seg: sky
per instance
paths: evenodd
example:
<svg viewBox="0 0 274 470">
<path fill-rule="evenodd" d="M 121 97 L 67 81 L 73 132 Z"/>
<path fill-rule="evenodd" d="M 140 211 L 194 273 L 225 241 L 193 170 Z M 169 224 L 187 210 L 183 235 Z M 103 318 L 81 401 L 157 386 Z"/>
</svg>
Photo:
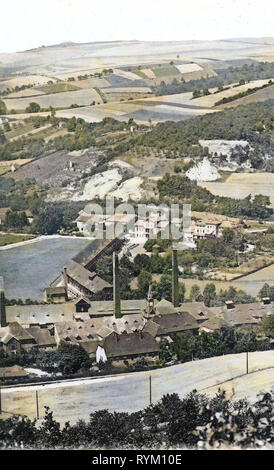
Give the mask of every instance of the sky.
<svg viewBox="0 0 274 470">
<path fill-rule="evenodd" d="M 1 6 L 0 52 L 12 52 L 47 45 L 55 44 L 66 41 L 81 42 L 124 40 L 207 40 L 248 37 L 259 37 L 274 36 L 274 0 L 268 0 L 108 0 L 6 0 Z"/>
</svg>

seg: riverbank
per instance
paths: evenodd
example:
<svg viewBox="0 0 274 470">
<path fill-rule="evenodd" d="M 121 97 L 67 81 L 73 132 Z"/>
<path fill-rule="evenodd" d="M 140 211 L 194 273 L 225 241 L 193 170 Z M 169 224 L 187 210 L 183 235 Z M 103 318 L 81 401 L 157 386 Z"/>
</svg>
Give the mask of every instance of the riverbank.
<svg viewBox="0 0 274 470">
<path fill-rule="evenodd" d="M 93 240 L 80 237 L 65 237 L 58 235 L 56 236 L 41 236 L 29 241 L 7 247 L 0 251 L 0 258 L 1 274 L 4 278 L 6 297 L 10 299 L 19 298 L 23 300 L 30 298 L 37 301 L 44 300 L 44 288 L 50 284 L 61 272 L 63 266 L 89 245 L 91 245 L 90 251 L 92 252 L 92 248 Z M 93 248 L 96 250 L 97 246 Z"/>
<path fill-rule="evenodd" d="M 57 239 L 75 239 L 79 240 L 79 239 L 92 241 L 96 239 L 93 237 L 78 237 L 74 235 L 75 236 L 63 235 L 56 234 L 54 235 L 43 235 L 32 238 L 28 240 L 25 240 L 21 242 L 17 242 L 1 246 L 0 247 L 1 251 L 19 247 L 24 246 L 44 240 Z"/>
</svg>

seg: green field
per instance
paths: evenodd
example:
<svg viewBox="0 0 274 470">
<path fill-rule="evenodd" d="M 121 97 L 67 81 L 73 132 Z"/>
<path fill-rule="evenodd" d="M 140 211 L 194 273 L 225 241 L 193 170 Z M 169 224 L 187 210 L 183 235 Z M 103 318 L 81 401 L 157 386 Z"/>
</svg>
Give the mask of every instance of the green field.
<svg viewBox="0 0 274 470">
<path fill-rule="evenodd" d="M 131 71 L 131 72 L 136 74 L 137 75 L 141 78 L 146 79 L 148 78 L 142 70 L 137 69 L 139 68 L 134 68 L 129 70 Z"/>
<path fill-rule="evenodd" d="M 29 123 L 20 125 L 17 126 L 19 127 L 13 128 L 12 129 L 12 130 L 8 132 L 6 132 L 6 137 L 9 139 L 11 139 L 15 137 L 19 137 L 19 136 L 27 133 L 33 130 L 34 128 L 33 123 Z"/>
<path fill-rule="evenodd" d="M 160 78 L 168 76 L 179 76 L 181 75 L 179 71 L 175 66 L 166 64 L 168 65 L 166 65 L 151 67 L 151 69 L 154 73 L 156 77 L 156 78 Z"/>
<path fill-rule="evenodd" d="M 30 235 L 4 234 L 0 234 L 0 246 L 3 246 L 15 243 L 21 242 L 32 239 L 34 237 Z"/>
<path fill-rule="evenodd" d="M 68 82 L 59 82 L 51 84 L 45 86 L 37 87 L 36 90 L 48 94 L 58 93 L 62 92 L 73 91 L 79 90 L 80 88 Z"/>
</svg>

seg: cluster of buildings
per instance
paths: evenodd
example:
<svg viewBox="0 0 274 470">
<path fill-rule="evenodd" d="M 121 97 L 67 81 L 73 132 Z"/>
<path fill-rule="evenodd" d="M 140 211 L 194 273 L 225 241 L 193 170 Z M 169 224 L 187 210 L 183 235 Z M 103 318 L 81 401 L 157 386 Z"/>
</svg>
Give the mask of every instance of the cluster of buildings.
<svg viewBox="0 0 274 470">
<path fill-rule="evenodd" d="M 129 365 L 141 358 L 151 361 L 158 360 L 162 339 L 172 342 L 173 333 L 181 335 L 199 335 L 202 331 L 211 332 L 224 326 L 230 326 L 251 329 L 257 328 L 265 316 L 274 315 L 274 306 L 267 297 L 260 303 L 234 305 L 232 301 L 221 307 L 205 307 L 203 302 L 179 303 L 178 286 L 178 272 L 177 251 L 173 250 L 172 274 L 172 302 L 163 299 L 158 302 L 154 300 L 150 288 L 146 299 L 121 300 L 119 285 L 119 264 L 117 251 L 113 251 L 113 286 L 95 276 L 87 267 L 76 275 L 72 268 L 68 266 L 62 273 L 64 282 L 62 286 L 57 286 L 47 294 L 52 296 L 52 302 L 38 305 L 22 305 L 6 306 L 3 284 L 3 279 L 0 285 L 0 350 L 16 353 L 22 349 L 27 351 L 33 348 L 46 349 L 55 348 L 62 342 L 81 345 L 96 362 L 111 360 L 116 365 Z M 86 296 L 86 290 L 80 289 L 79 285 L 90 291 L 95 287 L 101 291 L 107 290 L 110 298 L 103 300 L 92 300 L 92 296 Z M 90 280 L 86 278 L 87 270 L 90 274 Z"/>
<path fill-rule="evenodd" d="M 94 207 L 89 204 L 79 213 L 79 215 L 75 222 L 76 222 L 78 230 L 86 235 L 90 235 L 95 226 L 97 230 L 104 232 L 110 227 L 115 228 L 115 235 L 117 236 L 124 232 L 126 233 L 126 238 L 130 239 L 138 243 L 144 243 L 149 238 L 156 237 L 161 232 L 165 231 L 170 226 L 169 213 L 165 214 L 160 211 L 151 209 L 149 214 L 136 218 L 135 212 L 129 213 L 116 213 L 112 215 L 104 214 L 93 214 Z M 181 225 L 182 220 L 174 218 L 172 222 Z"/>
<path fill-rule="evenodd" d="M 86 235 L 90 235 L 95 226 L 98 230 L 106 231 L 109 226 L 117 228 L 119 222 L 119 232 L 116 236 L 125 230 L 126 234 L 125 238 L 138 243 L 145 243 L 148 238 L 156 238 L 158 234 L 167 234 L 168 239 L 169 229 L 172 224 L 176 224 L 178 229 L 182 229 L 182 218 L 174 218 L 170 221 L 168 212 L 153 210 L 147 216 L 136 218 L 135 214 L 121 213 L 115 213 L 115 215 L 93 214 L 91 205 L 89 203 L 80 213 L 76 221 L 78 230 Z M 223 227 L 230 227 L 235 226 L 228 220 L 220 220 L 216 217 L 211 216 L 205 219 L 204 217 L 192 219 L 191 223 L 188 227 L 184 227 L 184 243 L 195 246 L 197 240 L 212 238 L 219 238 L 223 236 Z"/>
</svg>

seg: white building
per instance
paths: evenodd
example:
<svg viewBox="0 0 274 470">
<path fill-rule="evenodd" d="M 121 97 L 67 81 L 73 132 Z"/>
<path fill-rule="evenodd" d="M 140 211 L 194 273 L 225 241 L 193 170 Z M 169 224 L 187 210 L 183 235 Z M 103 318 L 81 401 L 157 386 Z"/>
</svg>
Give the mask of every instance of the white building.
<svg viewBox="0 0 274 470">
<path fill-rule="evenodd" d="M 211 238 L 221 238 L 223 231 L 221 222 L 208 221 L 210 222 L 196 222 L 191 225 L 188 231 L 185 232 L 184 237 L 184 241 L 191 244 L 195 243 L 196 240 Z"/>
</svg>

